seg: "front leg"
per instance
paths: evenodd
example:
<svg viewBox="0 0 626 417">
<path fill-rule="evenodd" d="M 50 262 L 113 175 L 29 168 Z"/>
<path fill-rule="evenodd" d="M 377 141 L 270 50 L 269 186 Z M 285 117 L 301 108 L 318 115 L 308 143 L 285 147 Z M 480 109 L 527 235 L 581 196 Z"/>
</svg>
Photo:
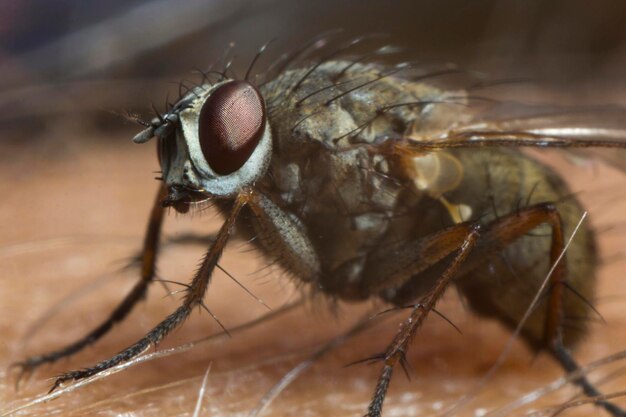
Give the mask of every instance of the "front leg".
<svg viewBox="0 0 626 417">
<path fill-rule="evenodd" d="M 202 300 L 210 282 L 210 278 L 225 247 L 239 213 L 244 206 L 253 200 L 254 192 L 250 190 L 244 190 L 237 197 L 224 223 L 221 227 L 214 242 L 207 252 L 199 269 L 187 289 L 182 305 L 141 339 L 116 355 L 93 366 L 85 369 L 65 373 L 57 377 L 50 391 L 50 393 L 67 381 L 84 379 L 129 360 L 141 354 L 152 345 L 156 344 L 187 318 L 195 307 L 203 306 Z"/>
<path fill-rule="evenodd" d="M 313 282 L 319 278 L 321 271 L 321 264 L 317 253 L 302 223 L 295 217 L 286 212 L 267 195 L 260 193 L 256 193 L 253 200 L 249 205 L 253 215 L 250 220 L 263 248 L 269 256 L 275 257 L 281 265 L 303 282 Z"/>
<path fill-rule="evenodd" d="M 22 372 L 18 377 L 18 384 L 23 375 L 31 372 L 43 364 L 55 362 L 59 359 L 73 355 L 103 337 L 113 326 L 126 318 L 136 304 L 145 297 L 148 288 L 154 279 L 162 225 L 164 216 L 164 209 L 161 203 L 167 192 L 166 186 L 162 185 L 156 195 L 151 212 L 144 240 L 142 251 L 139 257 L 141 265 L 141 275 L 140 279 L 117 307 L 113 311 L 108 318 L 82 338 L 60 349 L 43 354 L 31 357 L 14 365 L 21 368 Z"/>
<path fill-rule="evenodd" d="M 203 306 L 202 299 L 208 287 L 213 272 L 242 209 L 247 206 L 252 213 L 255 228 L 266 248 L 279 258 L 281 262 L 304 279 L 312 280 L 319 275 L 319 262 L 316 253 L 303 228 L 294 218 L 284 211 L 268 197 L 258 191 L 249 189 L 242 192 L 236 199 L 216 237 L 205 257 L 200 268 L 187 289 L 182 305 L 137 342 L 116 355 L 87 369 L 65 373 L 56 379 L 51 391 L 67 381 L 84 379 L 131 359 L 145 351 L 152 344 L 156 344 L 188 317 L 194 307 Z"/>
</svg>

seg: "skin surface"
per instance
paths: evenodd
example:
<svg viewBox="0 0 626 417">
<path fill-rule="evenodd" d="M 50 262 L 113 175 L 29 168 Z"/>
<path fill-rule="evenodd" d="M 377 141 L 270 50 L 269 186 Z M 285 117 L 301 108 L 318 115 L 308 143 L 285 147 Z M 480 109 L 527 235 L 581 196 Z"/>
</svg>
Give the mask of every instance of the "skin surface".
<svg viewBox="0 0 626 417">
<path fill-rule="evenodd" d="M 151 288 L 147 303 L 141 303 L 130 317 L 96 345 L 69 360 L 41 369 L 16 395 L 13 376 L 4 373 L 11 362 L 57 347 L 83 334 L 104 318 L 136 278 L 137 270 L 119 271 L 139 248 L 150 205 L 157 186 L 150 173 L 158 168 L 152 148 L 129 144 L 130 130 L 102 140 L 82 141 L 86 134 L 95 134 L 72 125 L 64 125 L 61 133 L 31 147 L 6 145 L 2 152 L 2 178 L 12 178 L 0 184 L 4 198 L 0 206 L 0 217 L 4 219 L 0 236 L 0 305 L 1 361 L 0 400 L 3 412 L 47 391 L 55 374 L 106 358 L 135 340 L 177 306 L 177 296 L 164 298 L 164 290 L 158 283 Z M 334 315 L 322 299 L 283 317 L 214 343 L 203 345 L 188 353 L 147 363 L 24 411 L 22 415 L 118 415 L 131 412 L 135 415 L 192 415 L 204 374 L 211 364 L 201 415 L 246 415 L 273 384 L 315 348 L 347 328 L 368 309 L 368 305 L 339 305 Z M 385 407 L 385 415 L 436 415 L 478 384 L 511 335 L 493 322 L 475 317 L 465 310 L 454 291 L 450 291 L 437 309 L 463 331 L 463 336 L 435 315 L 429 319 L 407 355 L 415 374 L 410 382 L 397 371 Z M 264 415 L 361 416 L 367 406 L 380 365 L 343 366 L 381 351 L 391 339 L 404 313 L 399 313 L 335 350 L 298 380 L 272 404 Z M 560 161 L 574 190 L 584 190 L 580 200 L 588 202 L 596 229 L 617 228 L 601 234 L 600 246 L 603 257 L 612 261 L 601 270 L 597 307 L 608 324 L 592 324 L 590 334 L 575 357 L 583 364 L 626 348 L 625 297 L 623 293 L 620 218 L 625 202 L 616 187 L 625 178 L 603 166 L 575 168 Z M 519 398 L 525 392 L 541 387 L 564 374 L 545 354 L 534 357 L 518 342 L 494 379 L 488 382 L 480 397 L 457 414 L 463 416 L 477 416 Z M 298 292 L 278 270 L 266 267 L 263 259 L 236 240 L 229 245 L 221 264 L 275 310 L 286 301 L 298 299 Z M 208 293 L 207 304 L 229 328 L 265 314 L 267 310 L 221 273 L 217 274 Z M 204 246 L 165 246 L 159 269 L 162 278 L 186 282 L 194 271 Z M 208 209 L 202 216 L 191 213 L 182 217 L 171 213 L 166 220 L 165 236 L 178 236 L 186 231 L 211 232 L 218 228 L 221 220 Z M 160 350 L 219 331 L 217 324 L 202 310 L 159 346 Z M 525 408 L 537 409 L 563 402 L 578 392 L 570 386 Z M 97 286 L 51 315 L 50 310 L 65 297 L 88 285 Z M 51 319 L 24 345 L 24 337 L 41 316 Z M 599 387 L 607 394 L 625 387 L 624 376 Z M 601 370 L 602 375 L 621 371 L 620 362 Z M 594 410 L 584 406 L 565 415 L 587 415 Z"/>
</svg>

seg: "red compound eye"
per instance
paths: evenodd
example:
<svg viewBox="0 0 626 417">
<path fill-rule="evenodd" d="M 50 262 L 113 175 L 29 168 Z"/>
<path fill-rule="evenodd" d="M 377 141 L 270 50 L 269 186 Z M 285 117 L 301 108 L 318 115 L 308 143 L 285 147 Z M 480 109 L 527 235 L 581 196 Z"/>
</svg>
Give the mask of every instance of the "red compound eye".
<svg viewBox="0 0 626 417">
<path fill-rule="evenodd" d="M 203 105 L 199 118 L 199 138 L 202 151 L 205 158 L 210 167 L 218 174 L 227 175 L 241 168 L 251 155 L 262 137 L 266 121 L 265 105 L 260 93 L 253 85 L 245 81 L 232 81 L 217 88 Z"/>
</svg>

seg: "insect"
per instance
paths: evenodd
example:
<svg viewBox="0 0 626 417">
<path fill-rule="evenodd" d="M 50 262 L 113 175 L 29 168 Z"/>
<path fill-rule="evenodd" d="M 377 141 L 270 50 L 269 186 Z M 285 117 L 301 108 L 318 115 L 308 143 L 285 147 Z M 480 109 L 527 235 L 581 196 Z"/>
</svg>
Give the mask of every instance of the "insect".
<svg viewBox="0 0 626 417">
<path fill-rule="evenodd" d="M 453 70 L 413 74 L 409 65 L 390 66 L 368 62 L 368 56 L 343 61 L 335 51 L 323 59 L 306 62 L 297 58 L 320 42 L 313 42 L 257 84 L 250 77 L 256 58 L 243 78 L 230 77 L 226 71 L 204 73 L 202 82 L 188 91 L 168 110 L 151 121 L 134 139 L 137 144 L 156 139 L 163 180 L 151 212 L 141 257 L 141 279 L 105 322 L 81 339 L 61 349 L 27 359 L 21 365 L 25 371 L 76 353 L 103 336 L 141 300 L 155 278 L 161 228 L 168 206 L 183 214 L 196 204 L 211 200 L 225 218 L 192 281 L 187 285 L 181 305 L 141 339 L 114 356 L 88 368 L 65 373 L 55 380 L 52 391 L 67 382 L 82 380 L 138 356 L 182 324 L 196 307 L 201 307 L 219 258 L 234 231 L 248 239 L 312 292 L 343 300 L 360 301 L 376 298 L 396 307 L 410 307 L 410 313 L 384 352 L 369 358 L 383 365 L 366 415 L 379 417 L 395 366 L 406 366 L 405 355 L 416 332 L 448 288 L 457 287 L 477 313 L 496 318 L 513 329 L 521 323 L 522 339 L 535 350 L 549 352 L 568 372 L 580 369 L 569 352 L 585 335 L 584 318 L 593 313 L 595 244 L 593 232 L 582 225 L 565 251 L 566 240 L 585 211 L 555 172 L 520 151 L 522 147 L 583 148 L 625 148 L 623 131 L 605 123 L 623 114 L 592 120 L 568 113 L 515 119 L 483 120 L 466 109 L 476 98 L 464 91 L 442 90 L 428 82 Z M 583 376 L 575 380 L 589 397 L 601 394 Z M 596 402 L 614 416 L 626 415 L 619 407 L 603 399 Z M 526 313 L 537 293 L 540 301 L 526 318 Z"/>
</svg>

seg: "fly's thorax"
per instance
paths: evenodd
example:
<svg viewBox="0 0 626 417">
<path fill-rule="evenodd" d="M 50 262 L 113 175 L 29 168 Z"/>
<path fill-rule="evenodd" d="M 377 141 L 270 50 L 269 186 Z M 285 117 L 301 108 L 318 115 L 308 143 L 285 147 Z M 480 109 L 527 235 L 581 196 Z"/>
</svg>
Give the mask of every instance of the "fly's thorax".
<svg viewBox="0 0 626 417">
<path fill-rule="evenodd" d="M 346 274 L 358 277 L 363 260 L 371 248 L 384 241 L 399 238 L 412 239 L 417 218 L 406 214 L 419 203 L 420 196 L 428 194 L 411 183 L 417 176 L 407 182 L 406 173 L 395 158 L 379 150 L 378 146 L 386 141 L 404 137 L 418 129 L 443 130 L 450 127 L 450 119 L 441 119 L 438 107 L 450 107 L 457 114 L 460 106 L 445 103 L 445 97 L 459 96 L 457 92 L 446 93 L 434 87 L 412 82 L 392 75 L 394 69 L 333 60 L 320 66 L 287 71 L 261 88 L 270 109 L 268 113 L 274 139 L 274 149 L 269 176 L 263 180 L 266 189 L 275 191 L 286 208 L 301 218 L 319 251 L 326 270 L 341 268 Z M 459 175 L 456 171 L 448 170 L 452 177 Z"/>
<path fill-rule="evenodd" d="M 370 64 L 366 65 L 347 61 L 329 61 L 322 64 L 286 71 L 260 88 L 269 105 L 269 118 L 279 150 L 300 150 L 303 142 L 317 142 L 329 149 L 341 149 L 355 144 L 372 143 L 391 137 L 408 137 L 418 132 L 431 138 L 441 134 L 466 118 L 462 113 L 466 99 L 464 93 L 459 91 L 445 91 L 427 84 L 410 81 L 410 74 L 403 74 L 404 68 Z"/>
<path fill-rule="evenodd" d="M 284 209 L 298 217 L 304 226 L 318 253 L 324 271 L 334 271 L 341 267 L 348 273 L 360 274 L 359 268 L 368 250 L 388 232 L 395 216 L 403 186 L 385 177 L 389 172 L 386 160 L 382 155 L 372 155 L 363 147 L 331 152 L 324 148 L 310 144 L 305 146 L 308 150 L 302 158 L 275 156 L 272 161 L 269 175 L 264 181 L 264 188 L 273 193 Z"/>
<path fill-rule="evenodd" d="M 286 203 L 298 205 L 301 213 L 321 211 L 330 204 L 344 207 L 347 213 L 380 211 L 392 216 L 396 214 L 397 199 L 407 180 L 415 184 L 411 193 L 422 194 L 425 190 L 437 197 L 455 186 L 462 174 L 453 157 L 444 158 L 442 153 L 435 157 L 426 156 L 419 162 L 405 164 L 375 148 L 383 142 L 413 135 L 417 132 L 430 138 L 436 137 L 464 119 L 461 110 L 465 99 L 459 91 L 444 91 L 424 83 L 413 82 L 398 69 L 370 64 L 366 65 L 345 61 L 330 61 L 320 65 L 285 71 L 273 80 L 260 88 L 268 103 L 268 114 L 274 140 L 274 149 L 271 166 L 272 180 Z M 324 187 L 332 188 L 335 198 L 322 198 L 328 194 Z M 407 165 L 414 165 L 417 169 L 409 170 Z"/>
</svg>

